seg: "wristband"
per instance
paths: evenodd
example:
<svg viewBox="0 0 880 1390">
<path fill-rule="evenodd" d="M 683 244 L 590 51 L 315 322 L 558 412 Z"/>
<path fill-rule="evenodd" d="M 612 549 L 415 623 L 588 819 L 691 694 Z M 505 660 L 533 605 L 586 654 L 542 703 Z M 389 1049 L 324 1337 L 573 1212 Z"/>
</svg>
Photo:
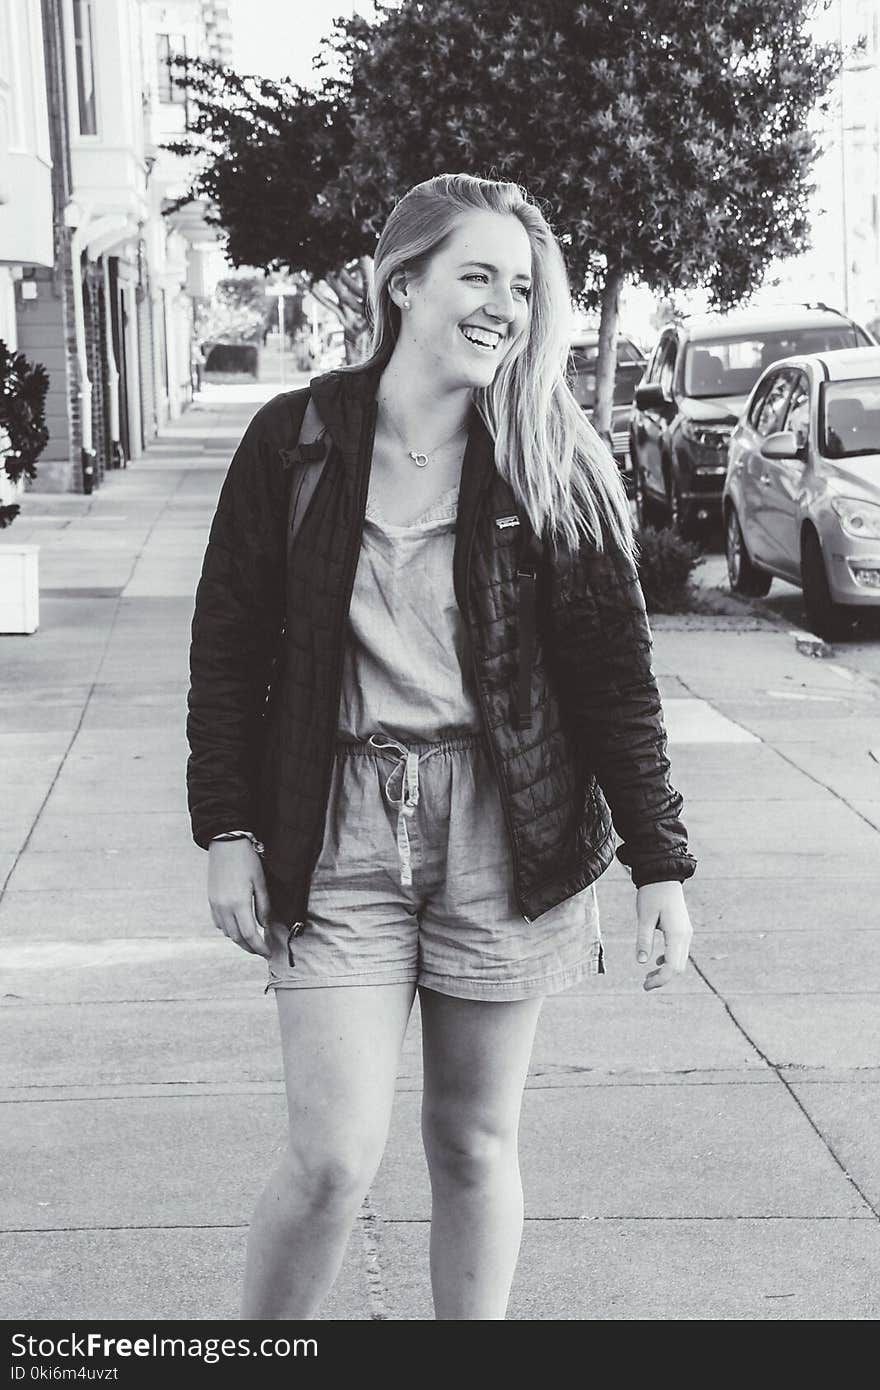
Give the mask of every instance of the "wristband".
<svg viewBox="0 0 880 1390">
<path fill-rule="evenodd" d="M 218 841 L 228 841 L 240 839 L 246 839 L 250 841 L 255 851 L 261 855 L 264 853 L 264 846 L 252 832 L 243 830 L 232 830 L 234 831 L 224 832 L 213 836 L 210 843 Z"/>
</svg>

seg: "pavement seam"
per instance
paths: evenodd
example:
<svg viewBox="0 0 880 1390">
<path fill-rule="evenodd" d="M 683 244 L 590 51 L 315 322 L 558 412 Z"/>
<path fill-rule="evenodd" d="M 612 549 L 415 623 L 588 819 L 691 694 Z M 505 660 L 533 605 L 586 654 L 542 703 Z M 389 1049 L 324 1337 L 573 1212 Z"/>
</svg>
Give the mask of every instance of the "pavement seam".
<svg viewBox="0 0 880 1390">
<path fill-rule="evenodd" d="M 784 1088 L 849 1184 L 876 1219 L 880 1222 L 880 1210 L 869 1198 L 851 1174 L 831 1143 L 821 1130 L 782 1071 L 761 1048 L 735 1014 L 729 1003 L 720 993 L 700 968 L 695 958 L 691 954 L 691 963 L 696 973 L 722 1005 L 734 1026 Z"/>
<path fill-rule="evenodd" d="M 0 888 L 0 902 L 2 902 L 8 884 L 20 860 L 27 850 L 47 804 L 53 792 L 81 730 L 87 712 L 101 677 L 120 614 L 126 588 L 130 582 L 147 545 L 157 525 L 183 484 L 188 472 L 182 469 L 181 476 L 156 513 L 146 532 L 132 560 L 129 573 L 116 599 L 95 674 L 90 683 L 77 723 L 31 825 L 24 842 L 15 853 L 13 862 Z M 91 502 L 85 514 L 89 513 L 95 502 Z"/>
<path fill-rule="evenodd" d="M 524 1216 L 525 1224 L 605 1222 L 644 1222 L 667 1223 L 700 1222 L 748 1222 L 783 1223 L 788 1222 L 860 1223 L 874 1225 L 871 1214 L 853 1215 L 810 1214 L 792 1215 L 749 1213 L 741 1214 L 687 1215 L 601 1214 L 586 1215 Z M 163 1224 L 139 1224 L 21 1227 L 0 1228 L 0 1236 L 21 1234 L 28 1235 L 121 1232 L 203 1231 L 249 1230 L 249 1222 L 179 1222 Z M 382 1226 L 431 1226 L 430 1217 L 382 1217 Z M 382 1306 L 385 1311 L 371 1313 L 375 1320 L 396 1320 L 396 1315 L 385 1306 L 383 1294 Z M 363 1226 L 367 1218 L 359 1217 L 358 1225 Z"/>
</svg>

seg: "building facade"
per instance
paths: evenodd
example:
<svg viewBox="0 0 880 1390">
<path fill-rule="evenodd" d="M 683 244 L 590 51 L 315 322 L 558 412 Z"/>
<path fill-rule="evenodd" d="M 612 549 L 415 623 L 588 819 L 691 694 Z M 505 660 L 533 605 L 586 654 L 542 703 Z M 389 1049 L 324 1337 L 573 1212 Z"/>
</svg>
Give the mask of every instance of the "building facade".
<svg viewBox="0 0 880 1390">
<path fill-rule="evenodd" d="M 210 266 L 219 256 L 216 236 L 196 203 L 169 214 L 169 205 L 186 192 L 190 171 L 185 161 L 160 147 L 185 129 L 186 93 L 173 81 L 172 55 L 230 57 L 227 7 L 212 0 L 0 0 L 0 338 L 48 368 L 47 420 L 50 436 L 34 486 L 42 490 L 91 491 L 108 470 L 139 456 L 166 421 L 178 417 L 192 397 L 191 349 L 194 302 L 212 291 Z"/>
</svg>

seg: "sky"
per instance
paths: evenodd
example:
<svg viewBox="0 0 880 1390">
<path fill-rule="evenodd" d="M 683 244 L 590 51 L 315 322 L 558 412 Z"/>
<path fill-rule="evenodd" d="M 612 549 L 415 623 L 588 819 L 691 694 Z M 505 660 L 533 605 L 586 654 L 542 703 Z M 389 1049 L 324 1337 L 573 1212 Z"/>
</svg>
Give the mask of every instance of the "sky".
<svg viewBox="0 0 880 1390">
<path fill-rule="evenodd" d="M 233 47 L 233 66 L 239 71 L 272 78 L 287 76 L 306 85 L 312 80 L 311 58 L 318 50 L 322 38 L 330 31 L 334 17 L 351 14 L 353 7 L 351 0 L 229 0 Z"/>
</svg>

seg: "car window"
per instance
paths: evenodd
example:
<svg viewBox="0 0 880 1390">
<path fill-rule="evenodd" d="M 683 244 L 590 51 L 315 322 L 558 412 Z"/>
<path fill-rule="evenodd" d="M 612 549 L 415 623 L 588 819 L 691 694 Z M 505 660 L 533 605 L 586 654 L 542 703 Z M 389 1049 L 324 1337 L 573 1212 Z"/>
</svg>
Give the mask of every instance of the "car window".
<svg viewBox="0 0 880 1390">
<path fill-rule="evenodd" d="M 748 419 L 753 428 L 757 428 L 757 424 L 768 390 L 772 384 L 775 376 L 771 374 L 763 381 L 755 394 L 749 410 Z"/>
<path fill-rule="evenodd" d="M 729 395 L 747 395 L 764 370 L 773 363 L 786 357 L 860 346 L 860 336 L 855 325 L 843 324 L 771 331 L 745 336 L 719 336 L 717 340 L 688 344 L 684 364 L 684 393 L 691 397 L 707 397 Z"/>
<path fill-rule="evenodd" d="M 658 383 L 667 395 L 671 395 L 675 365 L 677 344 L 674 337 L 669 337 L 664 345 L 657 378 Z"/>
<path fill-rule="evenodd" d="M 826 457 L 837 458 L 869 454 L 880 455 L 880 377 L 861 380 L 828 382 L 823 385 L 820 401 L 820 446 Z"/>
<path fill-rule="evenodd" d="M 755 426 L 758 434 L 764 437 L 781 430 L 792 382 L 791 372 L 781 371 L 772 377 L 763 401 Z"/>
<path fill-rule="evenodd" d="M 646 384 L 656 382 L 662 353 L 663 343 L 656 344 L 650 355 L 643 380 Z"/>
<path fill-rule="evenodd" d="M 808 379 L 804 373 L 798 373 L 792 390 L 781 429 L 795 433 L 798 447 L 802 448 L 807 444 L 809 436 L 810 408 L 810 391 Z"/>
<path fill-rule="evenodd" d="M 635 346 L 632 342 L 624 338 L 618 339 L 617 358 L 618 364 L 631 364 L 642 363 L 644 360 L 643 355 Z"/>
</svg>

